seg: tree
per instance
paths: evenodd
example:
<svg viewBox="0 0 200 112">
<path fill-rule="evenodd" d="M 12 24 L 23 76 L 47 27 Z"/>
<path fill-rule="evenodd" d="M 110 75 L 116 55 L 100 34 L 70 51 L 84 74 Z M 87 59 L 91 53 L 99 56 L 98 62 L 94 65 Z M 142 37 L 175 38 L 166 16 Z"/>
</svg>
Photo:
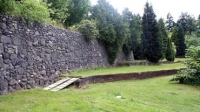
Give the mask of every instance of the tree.
<svg viewBox="0 0 200 112">
<path fill-rule="evenodd" d="M 165 57 L 167 61 L 174 61 L 175 59 L 175 49 L 173 49 L 173 46 L 170 38 L 168 38 L 167 41 L 167 47 Z"/>
<path fill-rule="evenodd" d="M 181 16 L 180 15 L 178 22 L 177 20 L 177 24 L 181 24 L 185 35 L 186 33 L 187 35 L 187 33 L 191 35 L 193 31 L 194 33 L 197 27 L 195 18 L 187 13 L 182 13 Z"/>
<path fill-rule="evenodd" d="M 178 28 L 179 27 L 175 26 L 172 31 L 171 39 L 173 43 L 174 41 L 175 46 L 178 47 L 178 38 L 179 40 L 178 33 Z"/>
<path fill-rule="evenodd" d="M 172 32 L 174 25 L 175 27 L 175 21 L 174 23 L 173 18 L 171 14 L 169 13 L 168 12 L 167 17 L 166 25 L 169 32 Z"/>
<path fill-rule="evenodd" d="M 185 38 L 184 31 L 181 24 L 178 26 L 178 37 L 177 48 L 177 52 L 176 56 L 179 57 L 185 57 L 186 49 Z"/>
<path fill-rule="evenodd" d="M 161 37 L 162 41 L 162 51 L 163 55 L 162 53 L 162 59 L 166 58 L 165 57 L 167 46 L 167 41 L 168 37 L 167 30 L 164 23 L 164 19 L 160 18 L 158 22 L 159 36 L 160 39 Z"/>
<path fill-rule="evenodd" d="M 150 6 L 148 2 L 147 2 L 144 9 L 144 14 L 142 18 L 142 23 L 143 27 L 142 25 L 143 31 L 142 42 L 143 46 L 144 54 L 148 61 L 156 63 L 161 59 L 162 55 L 162 43 L 161 45 L 162 41 L 161 38 L 159 38 L 158 34 L 159 32 L 156 19 L 156 15 L 154 13 L 152 6 Z"/>
<path fill-rule="evenodd" d="M 58 23 L 64 24 L 65 21 L 68 15 L 68 11 L 67 6 L 68 6 L 67 1 L 69 0 L 47 0 L 47 2 L 49 5 L 50 3 L 49 8 L 53 10 L 51 11 L 50 15 L 51 19 L 56 21 Z"/>
<path fill-rule="evenodd" d="M 68 0 L 68 8 L 67 6 L 68 12 L 68 16 L 65 21 L 64 23 L 66 27 L 68 27 L 80 22 L 88 16 L 88 13 L 90 9 L 90 1 L 88 0 Z"/>
<path fill-rule="evenodd" d="M 172 36 L 171 35 L 172 43 L 173 41 L 176 47 L 176 52 L 177 50 L 176 54 L 176 57 L 185 57 L 185 51 L 186 47 L 185 40 L 185 36 L 184 31 L 181 24 L 179 24 L 178 27 L 176 27 L 173 29 Z"/>
<path fill-rule="evenodd" d="M 129 31 L 128 26 L 123 20 L 119 13 L 114 9 L 112 5 L 111 5 L 105 0 L 98 0 L 98 4 L 93 7 L 91 11 L 91 15 L 90 18 L 96 20 L 97 22 L 97 26 L 99 31 L 100 37 L 97 39 L 101 42 L 106 46 L 107 53 L 109 58 L 109 63 L 112 64 L 115 62 L 115 58 L 116 59 L 118 54 L 125 42 L 127 42 L 127 39 L 129 35 Z"/>
<path fill-rule="evenodd" d="M 200 16 L 199 14 L 198 20 L 196 22 L 197 26 L 196 30 L 196 34 L 199 38 L 200 36 Z"/>
</svg>

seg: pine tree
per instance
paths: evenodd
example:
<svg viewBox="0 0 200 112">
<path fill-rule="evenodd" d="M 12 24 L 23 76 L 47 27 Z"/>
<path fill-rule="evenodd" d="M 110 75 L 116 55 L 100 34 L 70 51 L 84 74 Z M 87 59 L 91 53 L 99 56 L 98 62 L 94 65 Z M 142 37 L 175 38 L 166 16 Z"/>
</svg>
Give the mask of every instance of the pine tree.
<svg viewBox="0 0 200 112">
<path fill-rule="evenodd" d="M 154 13 L 152 6 L 150 6 L 148 2 L 147 2 L 145 6 L 144 13 L 143 17 L 142 18 L 143 31 L 142 42 L 143 45 L 144 55 L 147 59 L 148 61 L 156 63 L 161 59 L 162 55 L 162 40 L 159 38 L 158 33 L 159 32 L 156 19 L 156 15 Z"/>
<path fill-rule="evenodd" d="M 174 43 L 176 47 L 176 52 L 177 50 L 176 54 L 176 57 L 185 57 L 186 44 L 185 43 L 184 31 L 181 24 L 179 24 L 177 28 L 176 26 L 173 30 L 171 38 L 172 42 L 174 42 Z"/>
<path fill-rule="evenodd" d="M 178 33 L 178 27 L 175 26 L 173 29 L 171 37 L 171 41 L 174 42 L 174 43 L 177 49 L 178 45 L 178 38 L 179 40 Z"/>
<path fill-rule="evenodd" d="M 177 52 L 176 56 L 179 57 L 185 57 L 186 49 L 185 39 L 184 35 L 184 31 L 181 24 L 179 24 L 178 29 L 178 37 L 177 48 Z"/>
<path fill-rule="evenodd" d="M 160 18 L 158 22 L 159 34 L 159 38 L 163 39 L 162 40 L 162 50 L 163 54 L 162 55 L 162 59 L 166 58 L 165 57 L 167 46 L 167 41 L 168 37 L 167 30 L 164 23 L 164 21 L 161 17 L 161 20 Z"/>
<path fill-rule="evenodd" d="M 167 17 L 166 25 L 169 32 L 172 32 L 174 25 L 175 27 L 175 21 L 174 23 L 173 18 L 171 14 L 169 13 L 168 12 Z"/>
<path fill-rule="evenodd" d="M 165 57 L 167 61 L 174 61 L 175 59 L 175 49 L 173 49 L 172 43 L 170 38 L 168 38 L 167 41 L 167 47 Z"/>
</svg>

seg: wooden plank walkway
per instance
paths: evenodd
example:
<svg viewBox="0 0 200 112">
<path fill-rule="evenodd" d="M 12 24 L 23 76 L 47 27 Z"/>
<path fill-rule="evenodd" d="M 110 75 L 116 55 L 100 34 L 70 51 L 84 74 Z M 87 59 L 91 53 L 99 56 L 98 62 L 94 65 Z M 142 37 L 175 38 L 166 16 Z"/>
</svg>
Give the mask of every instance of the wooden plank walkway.
<svg viewBox="0 0 200 112">
<path fill-rule="evenodd" d="M 57 82 L 50 85 L 44 88 L 44 90 L 49 90 L 67 81 L 71 79 L 68 77 L 67 77 L 63 79 L 58 81 Z"/>
<path fill-rule="evenodd" d="M 58 91 L 66 87 L 74 82 L 80 78 L 71 78 L 71 79 L 64 83 L 52 89 L 51 91 Z"/>
</svg>

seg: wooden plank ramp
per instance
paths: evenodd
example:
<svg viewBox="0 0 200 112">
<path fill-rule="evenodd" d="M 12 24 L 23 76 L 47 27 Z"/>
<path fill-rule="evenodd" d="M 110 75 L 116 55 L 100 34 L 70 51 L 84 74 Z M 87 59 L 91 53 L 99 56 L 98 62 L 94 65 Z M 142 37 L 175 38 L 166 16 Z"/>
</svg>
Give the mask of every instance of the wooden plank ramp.
<svg viewBox="0 0 200 112">
<path fill-rule="evenodd" d="M 67 81 L 71 79 L 68 77 L 67 77 L 63 79 L 58 81 L 57 82 L 50 85 L 44 88 L 44 90 L 49 90 Z"/>
<path fill-rule="evenodd" d="M 74 82 L 80 78 L 71 78 L 71 79 L 64 83 L 52 89 L 51 91 L 58 91 L 66 87 Z"/>
</svg>

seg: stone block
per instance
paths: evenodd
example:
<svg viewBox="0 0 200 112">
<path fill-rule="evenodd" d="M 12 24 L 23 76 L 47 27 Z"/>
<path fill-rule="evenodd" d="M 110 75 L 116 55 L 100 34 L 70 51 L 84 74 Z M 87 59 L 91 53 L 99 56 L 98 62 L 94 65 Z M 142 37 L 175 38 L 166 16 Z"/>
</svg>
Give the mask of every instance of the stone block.
<svg viewBox="0 0 200 112">
<path fill-rule="evenodd" d="M 4 91 L 7 87 L 8 89 L 8 83 L 7 83 L 3 80 L 1 78 L 0 83 L 0 91 Z"/>
<path fill-rule="evenodd" d="M 8 28 L 7 27 L 5 23 L 0 23 L 0 28 L 4 30 Z"/>
<path fill-rule="evenodd" d="M 5 44 L 11 44 L 12 42 L 11 43 L 11 38 L 7 36 L 3 35 L 1 37 L 1 42 Z"/>
<path fill-rule="evenodd" d="M 40 74 L 45 76 L 46 75 L 46 71 L 45 70 L 41 70 L 43 71 L 40 71 Z"/>
<path fill-rule="evenodd" d="M 19 38 L 15 37 L 11 39 L 13 40 L 12 41 L 14 45 L 21 45 L 21 42 Z"/>
<path fill-rule="evenodd" d="M 3 68 L 4 66 L 3 59 L 4 58 L 0 57 L 0 68 Z"/>
<path fill-rule="evenodd" d="M 0 53 L 4 53 L 4 48 L 2 43 L 0 43 Z"/>
</svg>

